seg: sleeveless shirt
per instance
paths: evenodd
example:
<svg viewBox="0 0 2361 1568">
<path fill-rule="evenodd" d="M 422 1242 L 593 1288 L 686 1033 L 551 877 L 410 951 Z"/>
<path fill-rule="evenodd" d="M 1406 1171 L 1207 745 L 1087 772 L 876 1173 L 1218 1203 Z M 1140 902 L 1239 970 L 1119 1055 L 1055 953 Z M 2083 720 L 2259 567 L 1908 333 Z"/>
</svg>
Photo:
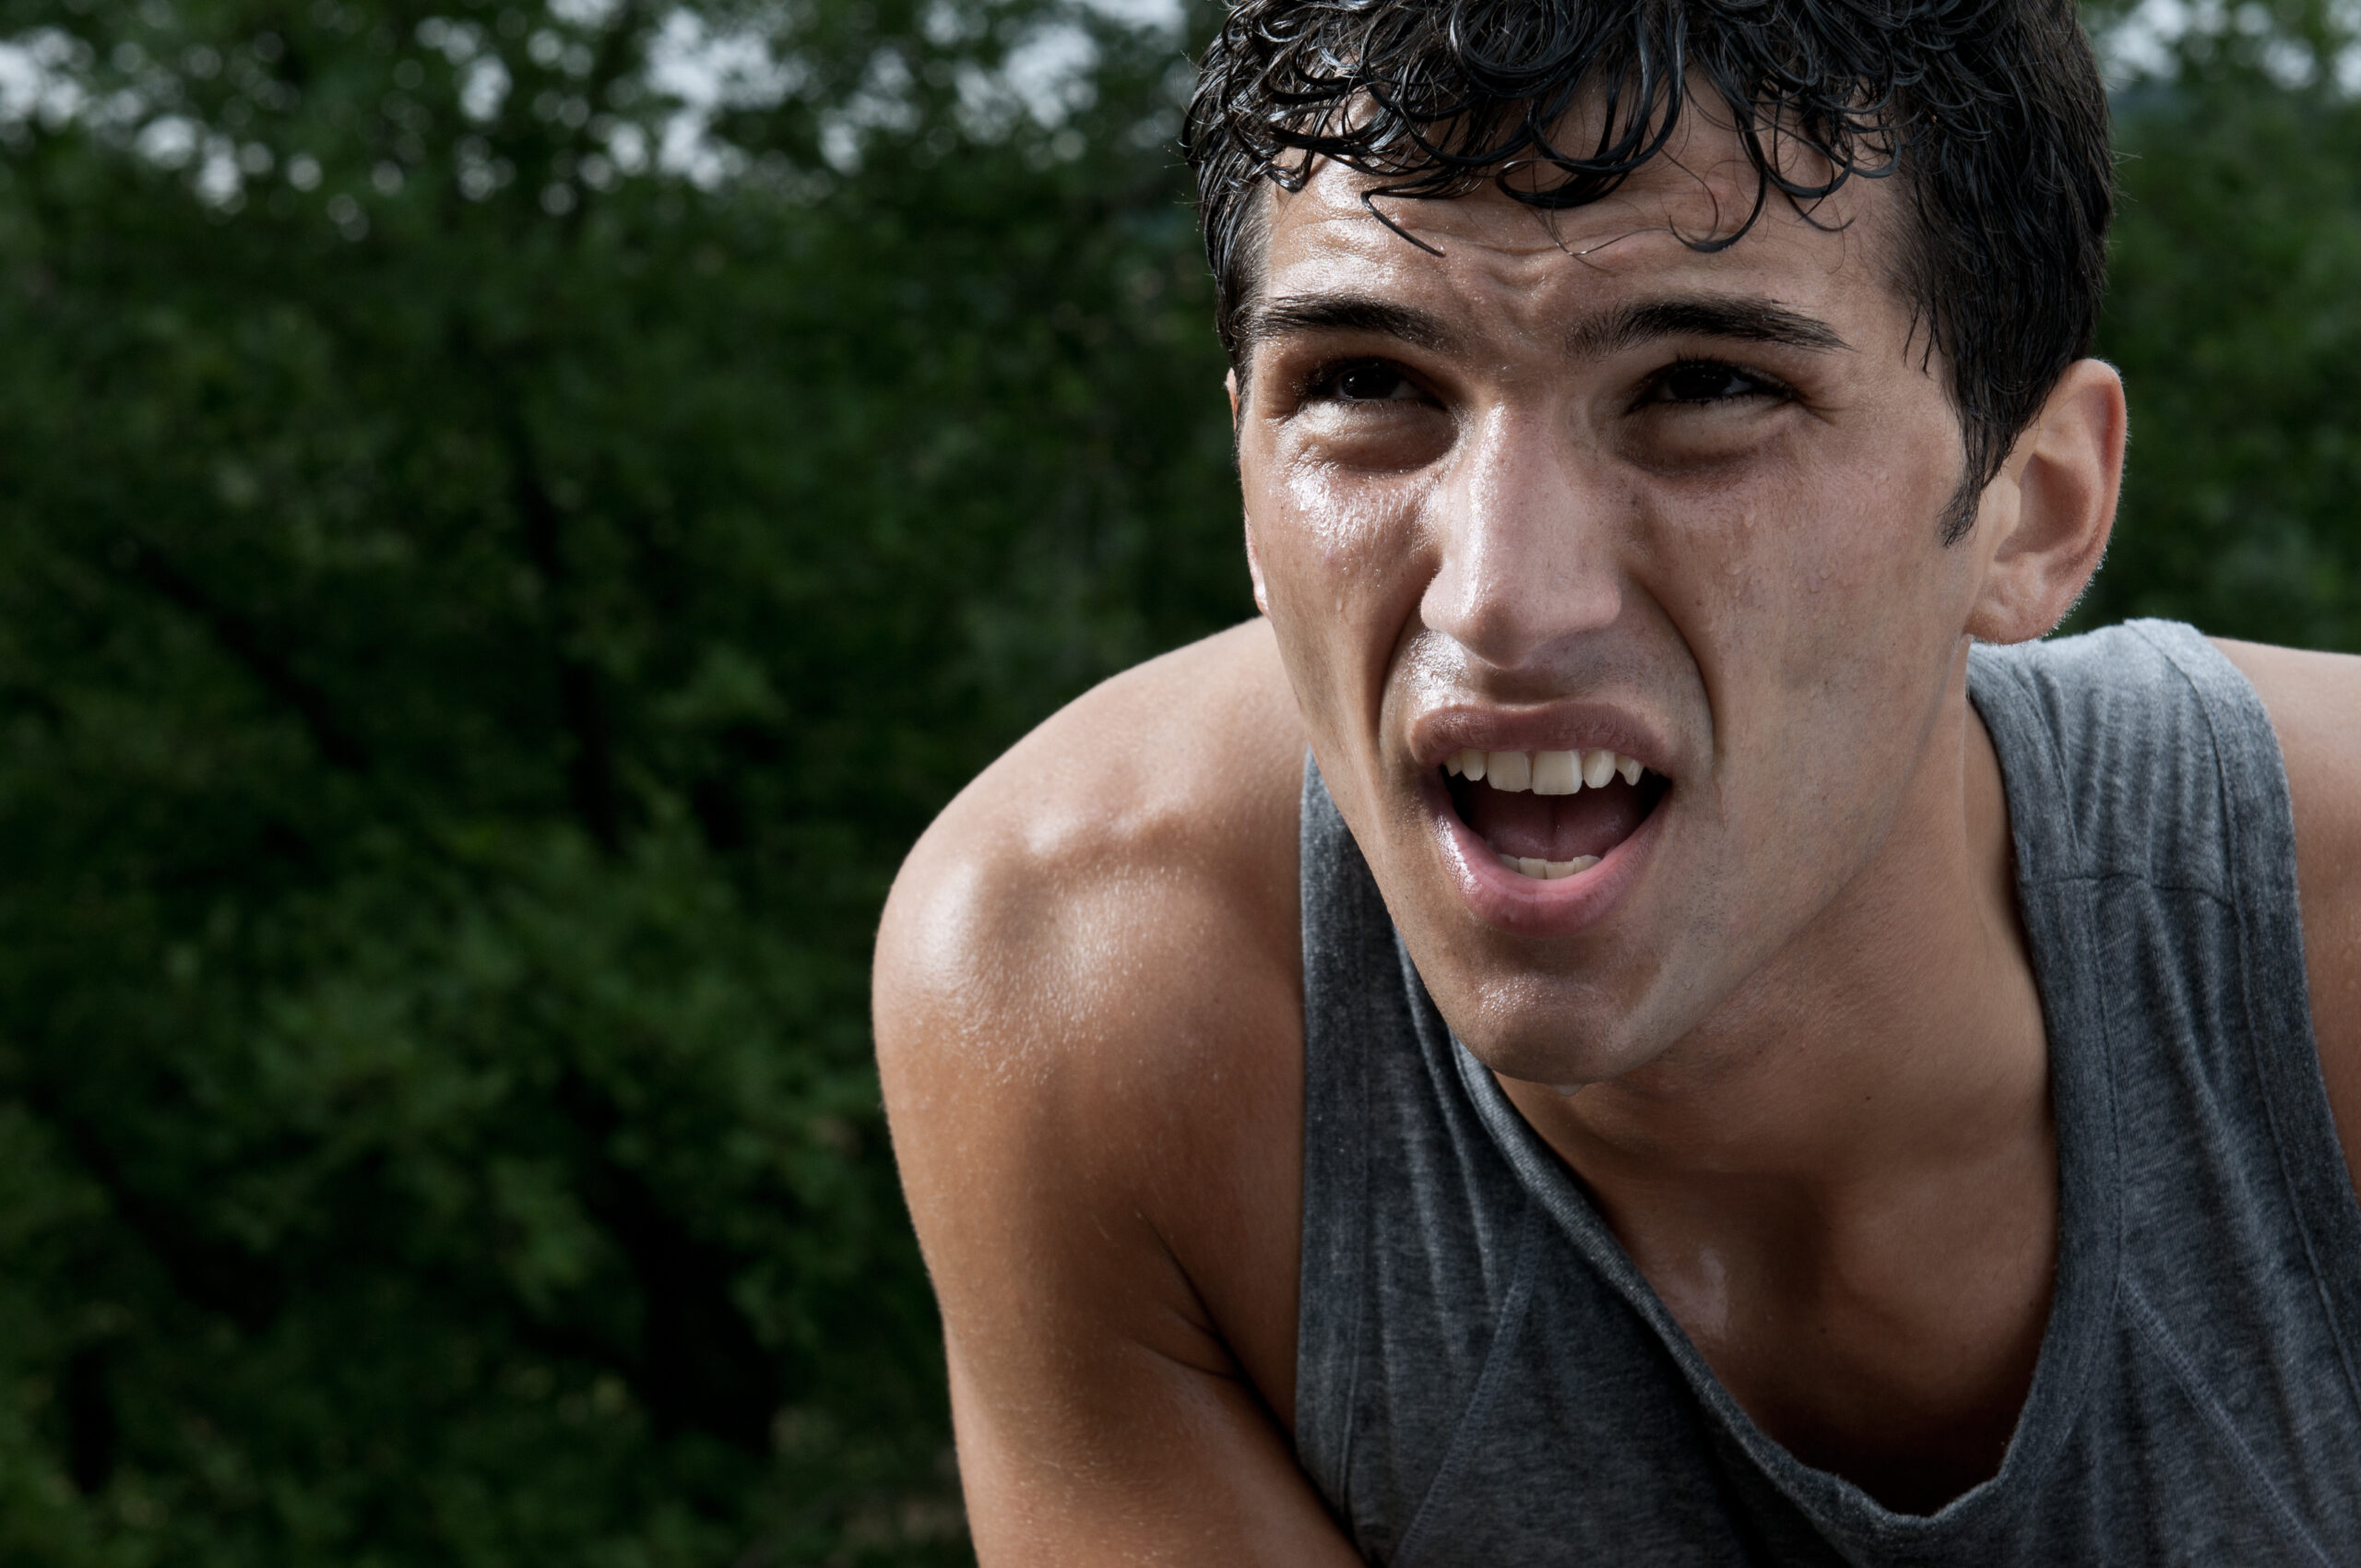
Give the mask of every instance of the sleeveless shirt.
<svg viewBox="0 0 2361 1568">
<path fill-rule="evenodd" d="M 1929 1515 L 1891 1512 L 1846 1479 L 1806 1466 L 1764 1434 L 1726 1391 L 1607 1227 L 1584 1189 L 1441 1020 L 1316 770 L 1308 765 L 1301 822 L 1306 1042 L 1306 1151 L 1296 1432 L 1298 1457 L 1367 1560 L 1401 1568 L 1591 1564 L 2235 1565 L 2361 1563 L 2361 1218 L 2331 1116 L 2308 1015 L 2288 786 L 2261 703 L 2236 670 L 2189 627 L 2149 621 L 2019 648 L 1975 647 L 1968 683 L 2006 778 L 2018 894 L 2049 1043 L 2061 1209 L 2054 1297 L 2029 1394 L 1999 1472 Z"/>
</svg>

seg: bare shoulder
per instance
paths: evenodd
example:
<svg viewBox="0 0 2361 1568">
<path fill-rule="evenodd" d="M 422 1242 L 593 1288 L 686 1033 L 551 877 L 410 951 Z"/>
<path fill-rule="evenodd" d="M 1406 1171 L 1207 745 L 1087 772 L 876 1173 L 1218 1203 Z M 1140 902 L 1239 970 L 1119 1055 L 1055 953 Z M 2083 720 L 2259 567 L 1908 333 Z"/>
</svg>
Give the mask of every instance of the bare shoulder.
<svg viewBox="0 0 2361 1568">
<path fill-rule="evenodd" d="M 1295 962 L 1296 813 L 1304 741 L 1266 624 L 1257 620 L 1148 662 L 1095 687 L 1031 732 L 957 796 L 913 849 L 895 884 L 880 932 L 875 1001 L 882 1023 L 954 995 L 969 1025 L 949 1037 L 886 1031 L 888 1057 L 981 1053 L 1001 1071 L 1078 1070 L 1133 1046 L 1170 1045 L 1164 1023 L 1204 993 L 1212 957 Z M 1043 1039 L 995 1028 L 1003 1006 L 1091 1028 Z"/>
<path fill-rule="evenodd" d="M 1224 892 L 1264 902 L 1283 884 L 1292 897 L 1293 862 L 1273 867 L 1260 852 L 1275 835 L 1292 848 L 1304 740 L 1267 624 L 1258 619 L 1149 661 L 1095 687 L 1043 723 L 961 791 L 915 847 L 897 879 L 885 917 L 889 942 L 915 914 L 1010 917 L 1006 897 L 1050 914 L 1109 878 L 1122 891 L 1140 874 L 1210 874 Z M 992 932 L 995 952 L 1033 926 L 1020 919 L 1018 930 Z M 959 944 L 928 943 L 927 952 L 956 952 Z"/>
<path fill-rule="evenodd" d="M 1247 1384 L 1276 1401 L 1291 1384 L 1301 1088 L 1296 830 L 1304 738 L 1267 626 L 1257 621 L 1149 662 L 1089 691 L 1013 748 L 955 800 L 910 854 L 889 898 L 873 967 L 876 1037 L 897 1158 L 950 1332 L 964 1455 L 987 1408 L 1039 1413 L 1068 1400 L 1136 1400 L 1120 1374 L 1069 1376 L 1095 1354 L 1115 1370 L 1135 1350 Z M 1032 1431 L 1014 1444 L 1059 1446 L 1055 1431 Z"/>
<path fill-rule="evenodd" d="M 2356 1186 L 2361 1186 L 2361 658 L 2217 639 L 2217 646 L 2248 679 L 2264 703 L 2285 760 L 2296 830 L 2299 887 L 2310 1003 L 2330 1097 Z"/>
</svg>

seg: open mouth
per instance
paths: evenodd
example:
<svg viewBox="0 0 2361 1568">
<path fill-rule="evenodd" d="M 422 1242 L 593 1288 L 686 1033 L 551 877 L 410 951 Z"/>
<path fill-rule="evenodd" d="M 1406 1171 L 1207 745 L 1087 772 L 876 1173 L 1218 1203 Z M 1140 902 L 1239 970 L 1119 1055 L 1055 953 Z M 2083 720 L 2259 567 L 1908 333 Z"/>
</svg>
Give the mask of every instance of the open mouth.
<svg viewBox="0 0 2361 1568">
<path fill-rule="evenodd" d="M 1588 871 L 1640 827 L 1665 795 L 1669 782 L 1631 757 L 1607 750 L 1479 751 L 1470 749 L 1448 756 L 1442 764 L 1451 802 L 1461 820 L 1512 872 L 1535 880 L 1561 880 Z"/>
</svg>

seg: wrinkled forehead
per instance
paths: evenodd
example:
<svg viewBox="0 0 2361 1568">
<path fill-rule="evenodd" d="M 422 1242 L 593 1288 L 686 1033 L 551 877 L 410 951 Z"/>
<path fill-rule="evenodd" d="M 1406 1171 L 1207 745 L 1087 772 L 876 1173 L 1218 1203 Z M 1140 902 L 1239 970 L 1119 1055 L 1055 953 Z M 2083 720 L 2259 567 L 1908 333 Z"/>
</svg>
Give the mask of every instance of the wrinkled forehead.
<svg viewBox="0 0 2361 1568">
<path fill-rule="evenodd" d="M 1360 291 L 1412 289 L 1540 312 L 1553 309 L 1566 292 L 1618 292 L 1652 287 L 1733 291 L 1845 305 L 1849 313 L 1908 317 L 1895 264 L 1903 219 L 1896 180 L 1852 177 L 1825 197 L 1800 205 L 1766 182 L 1734 129 L 1692 108 L 1662 150 L 1606 196 L 1577 207 L 1554 208 L 1518 197 L 1548 192 L 1555 172 L 1532 165 L 1508 170 L 1505 191 L 1491 178 L 1465 196 L 1444 198 L 1389 197 L 1386 179 L 1323 160 L 1296 192 L 1272 186 L 1264 200 L 1256 293 L 1264 298 L 1353 287 Z M 1825 160 L 1807 146 L 1765 137 L 1757 143 L 1791 184 L 1808 187 L 1828 180 Z M 1563 128 L 1559 146 L 1580 147 L 1596 131 L 1577 120 Z"/>
</svg>

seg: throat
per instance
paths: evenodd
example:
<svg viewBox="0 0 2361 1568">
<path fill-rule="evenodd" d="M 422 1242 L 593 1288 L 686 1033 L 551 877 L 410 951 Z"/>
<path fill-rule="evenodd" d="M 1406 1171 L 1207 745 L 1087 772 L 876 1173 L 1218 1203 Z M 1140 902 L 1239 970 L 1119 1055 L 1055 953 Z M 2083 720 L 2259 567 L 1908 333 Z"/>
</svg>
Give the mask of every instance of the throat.
<svg viewBox="0 0 2361 1568">
<path fill-rule="evenodd" d="M 1731 1396 L 1762 1431 L 1805 1465 L 1843 1477 L 1896 1514 L 1928 1515 L 1998 1473 L 2024 1409 L 2053 1309 L 2059 1229 L 2054 1145 L 2047 1117 L 2035 1135 L 1994 1158 L 1906 1174 L 1885 1192 L 1831 1206 L 1776 1179 L 1733 1175 L 1704 1201 L 1663 1206 L 1664 1193 L 1610 1182 L 1592 1188 L 1610 1229 Z"/>
</svg>

